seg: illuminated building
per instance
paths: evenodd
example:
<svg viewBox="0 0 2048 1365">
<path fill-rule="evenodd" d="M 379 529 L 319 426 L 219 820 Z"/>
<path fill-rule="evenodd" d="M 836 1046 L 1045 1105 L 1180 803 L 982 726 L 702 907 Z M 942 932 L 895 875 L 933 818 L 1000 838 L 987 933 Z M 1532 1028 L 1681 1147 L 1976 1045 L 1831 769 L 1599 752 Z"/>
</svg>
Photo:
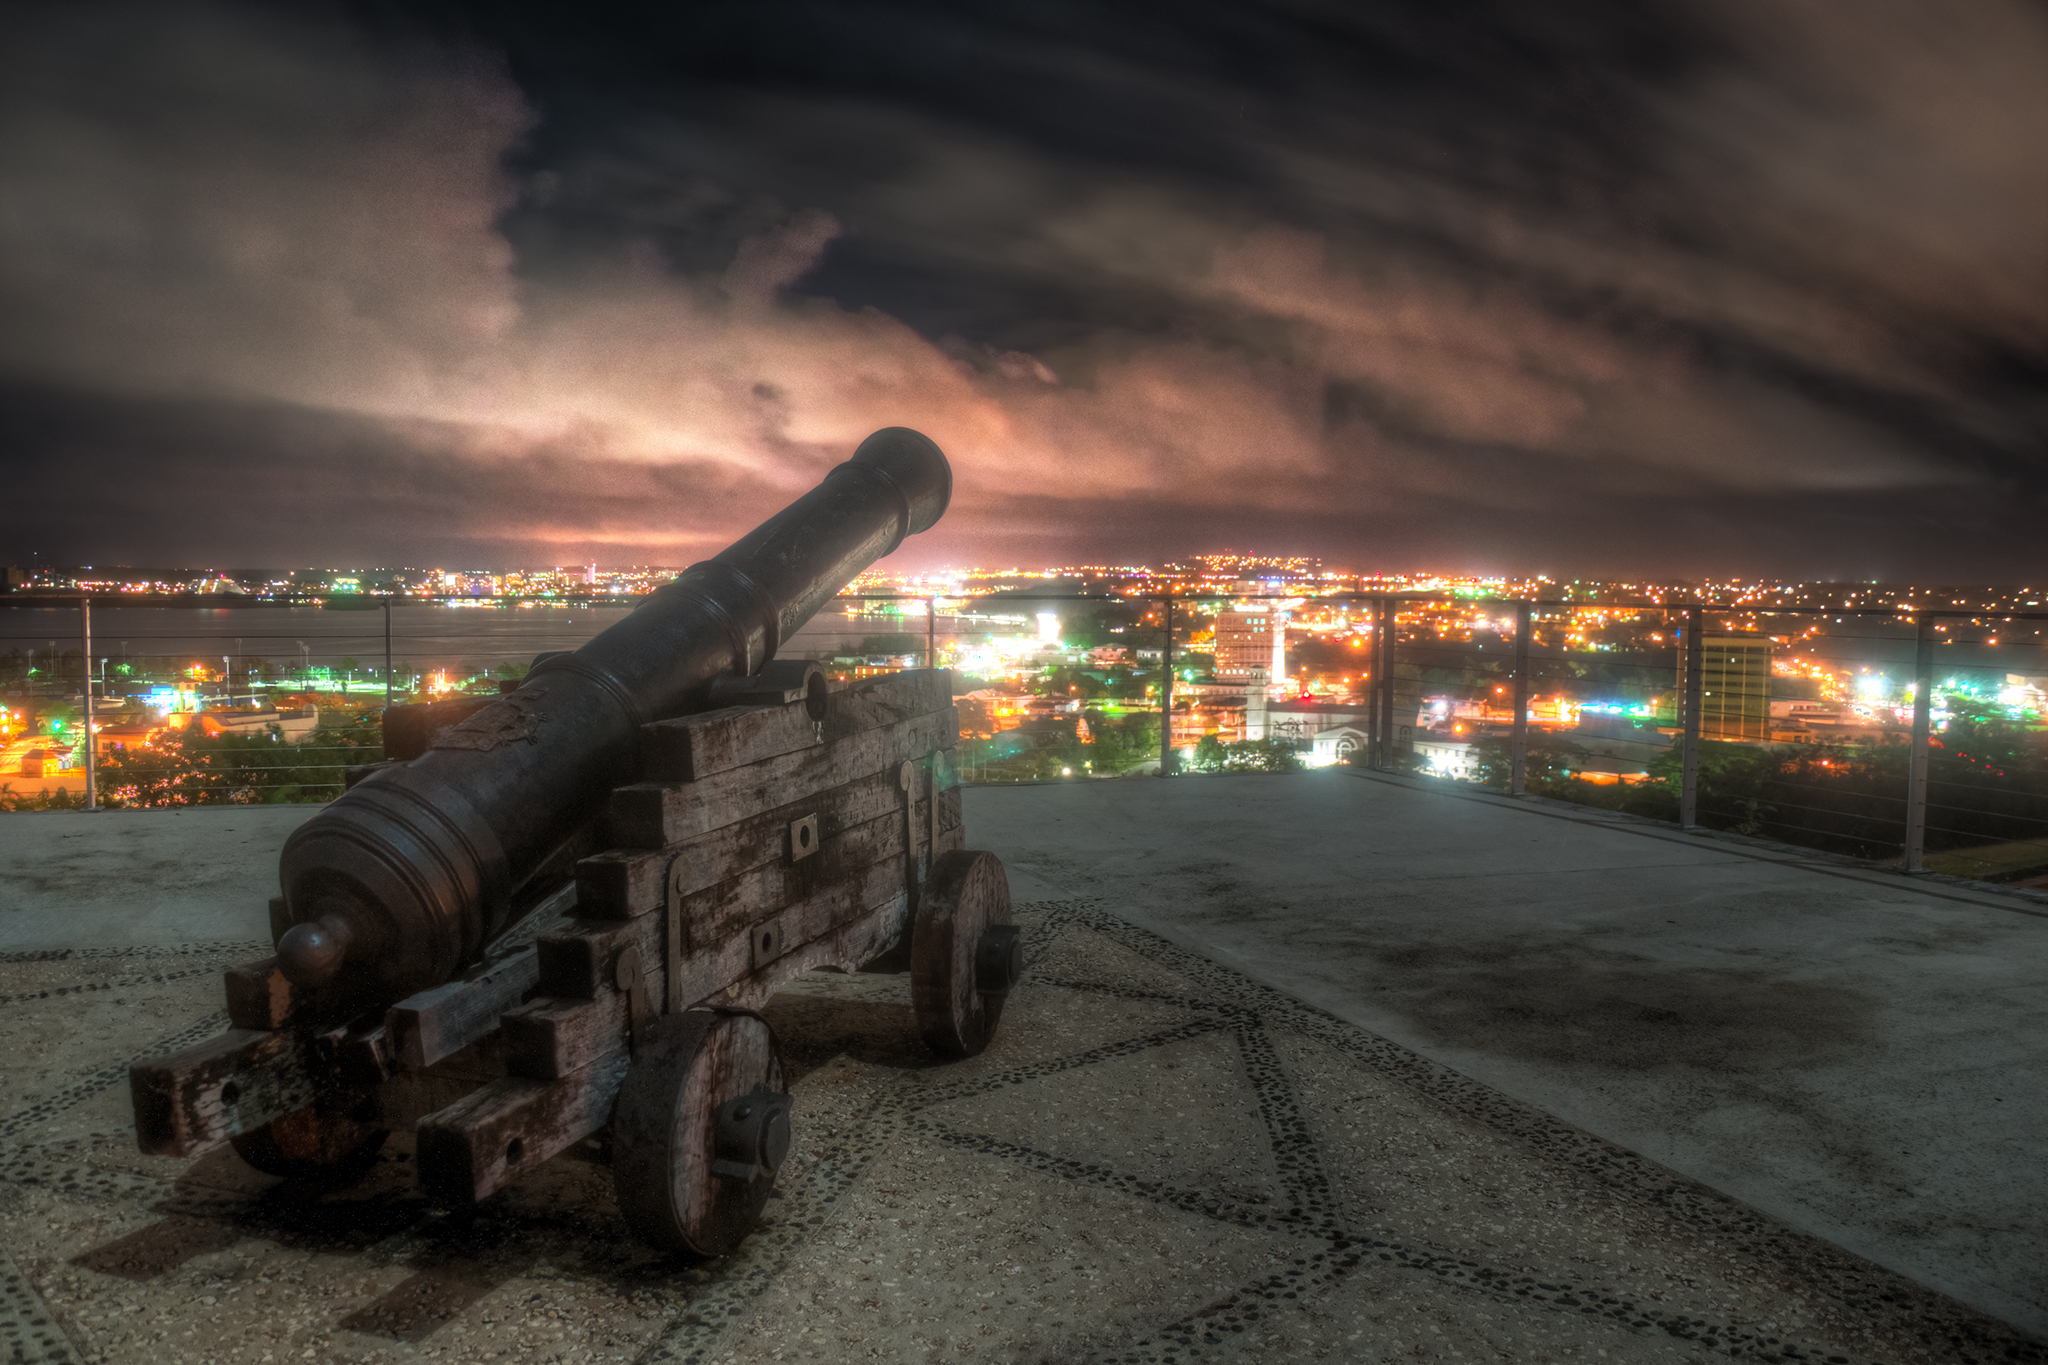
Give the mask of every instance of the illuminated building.
<svg viewBox="0 0 2048 1365">
<path fill-rule="evenodd" d="M 1309 766 L 1316 767 L 1362 762 L 1368 750 L 1370 739 L 1369 730 L 1363 725 L 1347 723 L 1333 726 L 1318 731 L 1313 735 L 1311 748 L 1307 761 Z"/>
<path fill-rule="evenodd" d="M 1472 735 L 1447 732 L 1440 730 L 1424 730 L 1415 735 L 1412 749 L 1429 774 L 1462 780 L 1473 780 L 1477 775 Z"/>
<path fill-rule="evenodd" d="M 1248 611 L 1231 609 L 1219 613 L 1215 620 L 1215 675 L 1218 681 L 1247 685 L 1255 669 L 1270 679 L 1284 675 L 1284 618 L 1276 611 Z"/>
<path fill-rule="evenodd" d="M 1368 708 L 1362 704 L 1335 702 L 1289 700 L 1270 703 L 1264 711 L 1265 728 L 1264 739 L 1314 740 L 1325 730 L 1350 726 L 1363 727 L 1368 719 Z"/>
<path fill-rule="evenodd" d="M 1702 637 L 1700 736 L 1707 739 L 1756 742 L 1767 742 L 1770 731 L 1770 690 L 1772 642 L 1766 635 L 1707 635 Z M 1681 647 L 1678 657 L 1678 681 L 1682 696 L 1687 685 L 1686 666 L 1689 651 Z"/>
</svg>

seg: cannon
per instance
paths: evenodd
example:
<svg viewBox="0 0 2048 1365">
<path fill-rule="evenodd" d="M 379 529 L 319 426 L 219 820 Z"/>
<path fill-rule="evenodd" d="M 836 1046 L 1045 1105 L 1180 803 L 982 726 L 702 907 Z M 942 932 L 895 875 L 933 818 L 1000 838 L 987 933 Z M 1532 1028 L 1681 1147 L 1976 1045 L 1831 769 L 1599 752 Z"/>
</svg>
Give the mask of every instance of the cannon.
<svg viewBox="0 0 2048 1365">
<path fill-rule="evenodd" d="M 540 656 L 521 684 L 498 696 L 388 711 L 385 761 L 351 773 L 349 789 L 286 840 L 270 919 L 277 954 L 225 974 L 230 1031 L 191 1050 L 131 1067 L 138 1142 L 145 1152 L 186 1157 L 226 1141 L 249 1164 L 283 1178 L 341 1183 L 367 1170 L 394 1129 L 413 1128 L 420 1186 L 445 1206 L 472 1205 L 548 1158 L 572 1152 L 610 1160 L 622 1215 L 653 1246 L 704 1257 L 729 1252 L 755 1223 L 791 1144 L 791 1108 L 773 1035 L 756 1009 L 796 973 L 818 969 L 908 971 L 918 1030 L 941 1056 L 965 1058 L 987 1047 L 1023 961 L 1000 860 L 964 846 L 949 674 L 927 667 L 831 688 L 817 664 L 775 657 L 786 639 L 863 569 L 939 519 L 951 498 L 951 470 L 935 443 L 895 427 L 874 434 L 815 488 L 713 559 L 691 567 L 579 650 Z"/>
</svg>

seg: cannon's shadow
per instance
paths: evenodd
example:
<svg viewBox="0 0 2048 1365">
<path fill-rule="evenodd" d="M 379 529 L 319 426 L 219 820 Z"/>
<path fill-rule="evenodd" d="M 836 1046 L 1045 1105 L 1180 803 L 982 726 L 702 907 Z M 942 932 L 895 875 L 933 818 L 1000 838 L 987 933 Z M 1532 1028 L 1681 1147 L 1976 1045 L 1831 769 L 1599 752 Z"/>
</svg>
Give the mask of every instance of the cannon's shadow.
<svg viewBox="0 0 2048 1365">
<path fill-rule="evenodd" d="M 784 1067 L 785 1083 L 793 1085 L 813 1070 L 841 1057 L 869 1065 L 901 1070 L 919 1070 L 945 1063 L 923 1043 L 911 1006 L 899 1002 L 784 991 L 769 999 L 760 1011 L 774 1032 Z"/>
<path fill-rule="evenodd" d="M 392 1340 L 420 1342 L 482 1298 L 544 1260 L 554 1267 L 626 1288 L 672 1281 L 692 1263 L 648 1252 L 633 1240 L 617 1214 L 602 1134 L 572 1156 L 558 1156 L 471 1210 L 435 1210 L 416 1189 L 410 1134 L 396 1133 L 365 1177 L 344 1188 L 275 1179 L 249 1168 L 226 1146 L 194 1159 L 177 1177 L 154 1222 L 72 1258 L 83 1269 L 141 1283 L 155 1280 L 254 1239 L 306 1254 L 365 1259 L 373 1266 L 400 1266 L 411 1272 L 372 1301 L 337 1320 L 336 1327 Z M 940 1063 L 922 1042 L 908 1004 L 783 992 L 762 1009 L 779 1041 L 787 1085 L 842 1056 L 881 1068 L 920 1069 Z"/>
</svg>

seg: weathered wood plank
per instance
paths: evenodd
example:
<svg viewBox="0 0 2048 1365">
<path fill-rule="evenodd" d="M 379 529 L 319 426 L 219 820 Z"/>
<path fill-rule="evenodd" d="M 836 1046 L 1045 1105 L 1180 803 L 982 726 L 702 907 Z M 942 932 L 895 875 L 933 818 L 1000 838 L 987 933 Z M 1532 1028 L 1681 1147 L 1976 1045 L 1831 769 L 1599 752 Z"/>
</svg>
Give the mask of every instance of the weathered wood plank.
<svg viewBox="0 0 2048 1365">
<path fill-rule="evenodd" d="M 363 1027 L 345 1025 L 311 1036 L 307 1041 L 307 1063 L 317 1084 L 324 1088 L 338 1088 L 367 1091 L 379 1086 L 398 1069 L 398 1062 L 387 1027 L 382 1022 Z"/>
<path fill-rule="evenodd" d="M 422 1071 L 404 1070 L 393 1076 L 377 1091 L 373 1120 L 375 1125 L 396 1131 L 413 1130 L 422 1118 L 454 1104 L 503 1075 L 481 1078 L 443 1074 L 437 1068 Z"/>
<path fill-rule="evenodd" d="M 512 1178 L 577 1143 L 607 1123 L 627 1062 L 623 1044 L 618 1052 L 578 1074 L 549 1082 L 508 1076 L 419 1121 L 416 1161 L 421 1185 L 431 1198 L 459 1208 L 481 1200 Z"/>
<path fill-rule="evenodd" d="M 371 1096 L 378 1125 L 395 1130 L 412 1130 L 420 1118 L 443 1108 L 505 1075 L 503 1039 L 494 1031 L 456 1054 L 426 1068 L 398 1067 Z"/>
<path fill-rule="evenodd" d="M 850 878 L 857 878 L 876 863 L 889 862 L 901 871 L 906 821 L 900 803 L 896 810 L 848 830 L 825 842 L 817 855 L 794 864 L 766 864 L 741 873 L 714 886 L 677 898 L 687 954 L 721 942 L 746 927 Z M 939 822 L 943 829 L 959 826 L 958 793 L 940 793 Z M 928 801 L 918 801 L 911 819 L 920 836 L 917 854 L 926 854 L 925 830 L 929 829 Z"/>
<path fill-rule="evenodd" d="M 823 967 L 849 970 L 884 953 L 907 926 L 908 898 L 898 891 L 892 900 L 851 921 L 789 949 L 775 961 L 743 975 L 702 1002 L 726 1008 L 758 1009 L 793 976 Z"/>
<path fill-rule="evenodd" d="M 470 980 L 455 981 L 417 993 L 389 1008 L 385 1023 L 396 1056 L 406 1066 L 423 1069 L 451 1056 L 495 1029 L 502 1013 L 516 1006 L 535 988 L 539 977 L 539 953 L 529 944 Z"/>
<path fill-rule="evenodd" d="M 640 731 L 641 776 L 648 781 L 696 781 L 718 773 L 824 743 L 824 731 L 801 702 L 774 706 L 734 706 L 644 725 Z"/>
<path fill-rule="evenodd" d="M 275 956 L 229 969 L 224 974 L 224 992 L 231 1026 L 241 1029 L 270 1030 L 282 1027 L 294 1004 L 292 985 L 281 970 Z"/>
<path fill-rule="evenodd" d="M 883 865 L 785 910 L 772 922 L 790 943 L 772 960 L 755 966 L 752 926 L 731 937 L 726 944 L 688 960 L 684 969 L 694 978 L 683 989 L 729 1005 L 739 999 L 762 1000 L 790 976 L 822 966 L 852 967 L 879 954 L 900 934 L 908 905 L 897 869 Z M 506 1014 L 501 1023 L 508 1072 L 537 1080 L 551 1080 L 586 1071 L 627 1048 L 629 999 L 618 990 L 600 990 L 595 999 L 539 999 Z M 662 974 L 647 972 L 649 993 L 660 990 Z M 702 983 L 723 978 L 725 984 L 712 992 Z"/>
<path fill-rule="evenodd" d="M 863 731 L 895 724 L 907 719 L 950 708 L 953 704 L 950 670 L 919 669 L 902 671 L 859 681 L 833 692 L 828 699 L 827 715 L 822 723 L 825 743 L 832 743 Z"/>
<path fill-rule="evenodd" d="M 641 727 L 642 778 L 652 781 L 691 781 L 941 709 L 951 705 L 950 672 L 943 670 L 912 670 L 862 681 L 829 696 L 825 720 L 814 722 L 801 702 L 779 705 L 737 705 L 656 722 Z"/>
<path fill-rule="evenodd" d="M 557 887 L 526 913 L 485 946 L 483 955 L 486 966 L 493 965 L 530 945 L 544 934 L 550 932 L 578 907 L 578 887 L 572 879 Z M 572 860 L 564 870 L 574 867 Z"/>
<path fill-rule="evenodd" d="M 885 944 L 899 933 L 906 900 L 900 854 L 784 907 L 770 919 L 747 924 L 722 941 L 686 954 L 669 1000 L 672 1012 L 713 998 L 736 983 L 784 961 L 811 942 L 846 925 L 874 916 L 879 909 L 890 922 L 880 941 Z M 777 950 L 769 962 L 758 964 L 754 938 L 769 931 L 777 937 Z"/>
<path fill-rule="evenodd" d="M 672 855 L 669 845 L 620 846 L 586 858 L 577 865 L 580 913 L 586 918 L 627 918 L 663 907 L 664 879 Z M 922 670 L 867 680 L 831 694 L 824 742 L 946 709 L 951 697 L 950 672 Z M 779 803 L 777 809 L 806 804 L 814 787 L 799 790 L 798 797 Z M 704 718 L 687 716 L 658 726 L 686 725 Z M 731 715 L 756 714 L 761 708 L 734 709 Z M 774 812 L 764 810 L 746 818 L 765 819 Z M 955 742 L 949 738 L 937 746 L 942 752 Z M 859 823 L 863 817 L 853 814 L 844 823 Z M 705 713 L 705 718 L 728 713 Z"/>
<path fill-rule="evenodd" d="M 662 916 L 649 916 L 629 921 L 577 921 L 538 941 L 540 969 L 534 992 L 537 998 L 593 999 L 612 987 L 618 955 L 629 946 L 639 949 L 643 961 L 662 948 Z"/>
<path fill-rule="evenodd" d="M 613 991 L 594 1000 L 538 999 L 503 1017 L 507 1073 L 542 1080 L 554 1080 L 581 1071 L 625 1046 L 630 1000 L 623 992 Z M 649 980 L 649 994 L 655 998 L 656 982 Z"/>
<path fill-rule="evenodd" d="M 236 1029 L 172 1056 L 135 1063 L 129 1073 L 140 1150 L 151 1155 L 189 1156 L 314 1102 L 321 1088 L 296 1036 L 288 1032 Z"/>
<path fill-rule="evenodd" d="M 889 769 L 671 846 L 668 895 L 686 897 L 759 867 L 790 863 L 789 826 L 798 818 L 815 813 L 819 821 L 817 835 L 821 851 L 848 831 L 902 808 L 904 799 L 896 769 Z M 920 784 L 919 809 L 928 816 L 928 789 Z M 941 815 L 945 809 L 945 794 L 958 785 L 941 781 Z M 958 796 L 953 797 L 953 809 L 957 812 Z"/>
<path fill-rule="evenodd" d="M 606 818 L 613 843 L 643 848 L 662 848 L 787 805 L 807 793 L 826 791 L 953 744 L 957 731 L 957 714 L 951 707 L 850 736 L 846 739 L 735 769 L 692 783 L 641 783 L 615 789 Z"/>
<path fill-rule="evenodd" d="M 579 861 L 576 870 L 579 912 L 584 918 L 627 919 L 661 908 L 666 871 L 672 856 L 668 848 L 612 848 Z"/>
<path fill-rule="evenodd" d="M 674 916 L 682 931 L 677 954 L 685 959 L 706 947 L 720 947 L 744 929 L 849 879 L 862 879 L 873 864 L 888 863 L 893 887 L 903 887 L 902 840 L 905 824 L 898 791 L 896 808 L 850 831 L 843 830 L 821 844 L 820 852 L 792 866 L 773 864 L 749 870 L 716 885 L 676 898 Z M 588 1000 L 608 988 L 617 954 L 629 945 L 637 948 L 643 962 L 667 961 L 667 915 L 642 915 L 628 921 L 583 921 L 540 940 L 541 968 L 536 995 Z M 956 789 L 940 792 L 941 852 L 962 842 L 960 792 Z M 921 833 L 929 827 L 928 800 L 920 800 L 915 818 Z M 695 1000 L 671 998 L 670 1009 L 681 1009 Z"/>
<path fill-rule="evenodd" d="M 576 906 L 576 888 L 573 884 L 557 890 L 492 944 L 487 965 L 464 978 L 422 991 L 389 1008 L 384 1021 L 391 1052 L 404 1066 L 426 1068 L 459 1052 L 493 1031 L 502 1012 L 519 1004 L 535 988 L 540 970 L 535 941 L 567 924 L 564 912 Z"/>
<path fill-rule="evenodd" d="M 866 822 L 891 809 L 900 809 L 902 799 L 893 771 L 873 773 L 828 791 L 818 793 L 660 849 L 613 849 L 579 863 L 578 874 L 586 889 L 579 899 L 579 913 L 584 919 L 628 918 L 664 907 L 666 894 L 664 879 L 687 895 L 760 865 L 786 857 L 789 823 L 812 813 L 820 816 L 820 840 L 830 839 L 837 830 Z"/>
</svg>

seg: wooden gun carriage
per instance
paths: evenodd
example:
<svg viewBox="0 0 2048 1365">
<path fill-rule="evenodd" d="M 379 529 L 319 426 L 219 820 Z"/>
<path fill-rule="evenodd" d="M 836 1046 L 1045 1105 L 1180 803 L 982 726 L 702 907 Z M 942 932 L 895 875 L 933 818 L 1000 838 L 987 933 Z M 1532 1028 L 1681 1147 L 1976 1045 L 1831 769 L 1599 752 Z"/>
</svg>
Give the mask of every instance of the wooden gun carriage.
<svg viewBox="0 0 2048 1365">
<path fill-rule="evenodd" d="M 754 1011 L 792 975 L 816 969 L 910 970 L 915 1019 L 939 1054 L 964 1058 L 986 1046 L 1021 961 L 1002 868 L 993 854 L 965 850 L 954 754 L 957 720 L 944 670 L 904 671 L 827 693 L 815 665 L 771 665 L 741 703 L 642 727 L 642 781 L 614 789 L 601 824 L 611 846 L 590 856 L 461 978 L 330 1027 L 272 957 L 226 973 L 231 1032 L 178 1055 L 136 1064 L 131 1075 L 142 1150 L 184 1157 L 226 1140 L 251 1164 L 275 1175 L 344 1179 L 364 1171 L 392 1128 L 416 1127 L 418 1181 L 439 1203 L 464 1206 L 606 1129 L 622 1214 L 653 1245 L 710 1256 L 727 1252 L 754 1223 L 790 1142 L 790 1106 L 767 1025 Z"/>
<path fill-rule="evenodd" d="M 942 1055 L 968 1056 L 985 1046 L 1021 961 L 999 861 L 964 849 L 952 754 L 957 724 L 946 673 L 907 671 L 833 693 L 816 665 L 775 658 L 778 647 L 859 572 L 941 518 L 951 498 L 952 472 L 940 448 L 914 430 L 884 428 L 806 494 L 714 558 L 692 566 L 577 651 L 544 655 L 499 698 L 387 710 L 385 758 L 285 840 L 271 922 L 278 956 L 227 973 L 230 1033 L 198 1048 L 131 1069 L 142 1150 L 184 1156 L 226 1140 L 250 1163 L 273 1174 L 341 1179 L 365 1171 L 393 1127 L 416 1125 L 418 1178 L 433 1197 L 457 1205 L 478 1201 L 521 1172 L 606 1130 L 623 1214 L 654 1245 L 704 1255 L 725 1253 L 756 1219 L 790 1143 L 790 1102 L 760 1004 L 791 974 L 820 967 L 909 969 L 919 1027 Z"/>
</svg>

